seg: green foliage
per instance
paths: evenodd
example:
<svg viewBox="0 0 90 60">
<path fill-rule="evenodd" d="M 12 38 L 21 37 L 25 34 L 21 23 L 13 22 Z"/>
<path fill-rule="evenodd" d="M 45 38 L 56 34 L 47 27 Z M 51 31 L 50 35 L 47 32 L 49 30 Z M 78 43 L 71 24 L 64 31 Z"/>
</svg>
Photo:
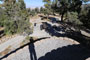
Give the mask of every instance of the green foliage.
<svg viewBox="0 0 90 60">
<path fill-rule="evenodd" d="M 31 10 L 30 8 L 29 8 L 27 8 L 27 11 L 30 16 Z"/>
<path fill-rule="evenodd" d="M 51 0 L 43 0 L 44 4 L 45 2 L 44 6 L 45 6 L 44 12 L 47 16 L 48 15 L 52 13 L 51 4 Z"/>
<path fill-rule="evenodd" d="M 0 26 L 3 27 L 5 23 L 6 15 L 5 17 L 4 9 L 0 8 Z"/>
<path fill-rule="evenodd" d="M 30 13 L 31 16 L 35 16 L 36 12 L 35 14 L 35 10 L 32 10 Z"/>
<path fill-rule="evenodd" d="M 44 13 L 44 8 L 42 6 L 40 9 L 40 13 Z"/>
<path fill-rule="evenodd" d="M 39 8 L 37 6 L 35 9 L 35 13 L 39 13 Z"/>
<path fill-rule="evenodd" d="M 43 0 L 43 2 L 45 2 L 48 3 L 46 2 L 50 3 L 52 1 L 50 0 Z"/>
<path fill-rule="evenodd" d="M 76 12 L 67 12 L 66 19 L 67 17 L 66 21 L 73 24 L 74 25 L 82 25 L 82 23 L 78 18 L 78 13 Z"/>
<path fill-rule="evenodd" d="M 61 21 L 63 21 L 63 17 L 65 13 L 66 14 L 68 12 L 78 12 L 79 13 L 81 8 L 82 2 L 81 0 L 54 0 L 54 3 L 52 3 L 52 9 L 59 13 L 61 16 Z"/>
<path fill-rule="evenodd" d="M 88 9 L 87 10 L 88 6 L 87 8 L 83 9 L 79 15 L 80 22 L 81 21 L 82 21 L 84 26 L 90 29 L 90 8 Z"/>
<path fill-rule="evenodd" d="M 27 8 L 27 11 L 30 16 L 35 16 L 36 12 L 35 9 L 33 9 Z"/>
<path fill-rule="evenodd" d="M 20 10 L 25 10 L 26 8 L 26 4 L 25 6 L 24 0 L 18 0 L 18 5 L 20 8 Z"/>
<path fill-rule="evenodd" d="M 2 23 L 5 28 L 5 34 L 10 34 L 19 33 L 26 32 L 26 33 L 30 31 L 30 26 L 29 19 L 29 15 L 26 9 L 25 5 L 24 0 L 17 0 L 17 3 L 16 0 L 5 0 L 3 4 L 4 6 L 3 5 L 4 9 L 4 14 L 1 16 L 3 16 L 0 20 L 3 20 L 5 22 L 3 23 Z M 3 17 L 4 17 L 4 18 L 3 19 Z"/>
<path fill-rule="evenodd" d="M 30 8 L 26 10 L 29 12 L 27 13 L 31 16 L 34 16 L 39 13 L 40 13 L 40 11 L 38 7 L 36 7 L 36 8 L 31 10 Z"/>
</svg>

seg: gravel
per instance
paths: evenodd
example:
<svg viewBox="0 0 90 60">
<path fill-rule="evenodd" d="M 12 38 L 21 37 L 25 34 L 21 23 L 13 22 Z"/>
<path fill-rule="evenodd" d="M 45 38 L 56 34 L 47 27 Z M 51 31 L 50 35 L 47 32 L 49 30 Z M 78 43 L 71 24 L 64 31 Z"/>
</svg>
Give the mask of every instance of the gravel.
<svg viewBox="0 0 90 60">
<path fill-rule="evenodd" d="M 84 48 L 78 44 L 72 43 L 71 41 L 67 40 L 62 40 L 59 38 L 50 38 L 46 39 L 43 40 L 39 41 L 38 41 L 33 44 L 31 44 L 27 46 L 22 49 L 21 49 L 15 53 L 10 55 L 5 59 L 2 60 L 33 60 L 35 59 L 31 59 L 31 54 L 32 52 L 32 56 L 37 56 L 36 57 L 38 59 L 35 60 L 84 60 L 90 57 L 90 53 L 89 55 L 90 51 L 89 53 L 86 49 L 85 51 L 85 48 Z M 32 57 L 34 58 L 36 58 L 34 57 Z M 35 52 L 35 55 L 34 54 Z"/>
<path fill-rule="evenodd" d="M 74 42 L 69 39 L 65 38 L 66 39 L 59 37 L 61 38 L 52 37 L 51 38 L 43 39 L 34 43 L 33 45 L 33 43 L 28 45 L 28 46 L 25 47 L 10 55 L 6 58 L 2 59 L 5 60 L 87 60 L 85 59 L 90 60 L 90 53 L 89 55 L 90 52 L 88 51 L 79 44 Z M 48 37 L 51 36 L 46 33 L 44 32 L 46 31 L 41 31 L 40 28 L 40 23 L 38 23 L 34 28 L 34 33 L 31 35 L 29 36 L 34 36 L 39 38 L 44 37 Z M 39 21 L 37 20 L 36 20 L 37 22 Z"/>
</svg>

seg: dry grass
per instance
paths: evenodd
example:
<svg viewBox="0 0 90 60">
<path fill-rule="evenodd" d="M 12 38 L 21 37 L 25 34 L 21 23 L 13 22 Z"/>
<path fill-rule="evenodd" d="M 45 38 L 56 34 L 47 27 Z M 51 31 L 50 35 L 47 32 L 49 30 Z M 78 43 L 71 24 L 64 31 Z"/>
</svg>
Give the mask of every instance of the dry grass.
<svg viewBox="0 0 90 60">
<path fill-rule="evenodd" d="M 34 16 L 29 18 L 32 20 L 38 19 L 40 17 L 37 15 Z"/>
<path fill-rule="evenodd" d="M 5 29 L 4 27 L 0 27 L 0 31 L 1 31 Z"/>
<path fill-rule="evenodd" d="M 5 42 L 14 37 L 18 35 L 16 34 L 14 35 L 6 35 L 0 38 L 0 44 L 4 43 Z"/>
<path fill-rule="evenodd" d="M 7 54 L 11 51 L 11 46 L 7 46 L 9 47 L 4 50 L 5 51 L 0 52 L 0 56 L 3 56 Z"/>
<path fill-rule="evenodd" d="M 22 46 L 28 43 L 30 43 L 30 38 L 32 38 L 28 36 L 24 39 L 26 40 L 23 40 L 20 44 L 20 46 Z M 37 38 L 38 37 L 33 37 L 33 40 L 36 40 Z"/>
<path fill-rule="evenodd" d="M 20 46 L 22 46 L 30 42 L 30 38 L 32 38 L 28 36 L 24 39 L 26 40 L 23 40 L 20 44 Z"/>
</svg>

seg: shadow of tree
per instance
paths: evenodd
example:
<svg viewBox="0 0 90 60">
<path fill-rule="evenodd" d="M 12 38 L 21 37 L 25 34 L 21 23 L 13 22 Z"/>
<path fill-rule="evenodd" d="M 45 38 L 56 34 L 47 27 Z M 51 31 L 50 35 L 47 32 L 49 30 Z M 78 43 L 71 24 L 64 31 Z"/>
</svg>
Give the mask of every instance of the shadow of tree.
<svg viewBox="0 0 90 60">
<path fill-rule="evenodd" d="M 41 26 L 43 26 L 43 27 L 47 33 L 48 33 L 52 36 L 55 36 L 60 37 L 60 36 L 64 37 L 66 35 L 58 33 L 58 31 L 62 31 L 60 30 L 65 31 L 61 29 L 63 28 L 58 28 L 58 30 L 55 30 L 53 26 L 50 26 L 52 25 L 46 22 L 44 24 L 43 22 Z"/>
<path fill-rule="evenodd" d="M 65 46 L 61 48 L 55 49 L 57 50 L 52 50 L 52 51 L 45 54 L 46 55 L 41 57 L 37 60 L 84 60 L 90 57 L 90 52 L 86 50 L 86 49 L 81 47 L 81 45 L 67 45 L 69 46 Z"/>
<path fill-rule="evenodd" d="M 60 23 L 60 20 L 57 18 L 53 17 L 49 17 L 50 21 L 50 22 L 55 23 Z"/>
<path fill-rule="evenodd" d="M 0 30 L 0 38 L 4 36 L 5 36 L 3 29 L 1 32 Z"/>
<path fill-rule="evenodd" d="M 72 39 L 76 41 L 77 41 L 85 46 L 90 47 L 90 37 L 85 36 L 80 33 L 82 32 L 75 31 L 67 26 L 62 25 L 58 26 L 52 26 L 51 24 L 47 23 L 46 24 L 47 28 L 46 26 L 45 31 L 51 35 L 51 36 L 62 37 L 67 37 Z M 60 33 L 60 31 L 63 32 L 65 33 Z M 43 24 L 42 23 L 42 25 L 43 25 Z"/>
<path fill-rule="evenodd" d="M 49 18 L 50 22 L 55 23 L 60 23 L 62 22 L 58 19 L 60 18 L 52 17 L 48 16 L 48 20 Z M 47 19 L 47 17 L 45 16 L 39 15 L 40 18 L 41 16 L 41 20 Z"/>
</svg>

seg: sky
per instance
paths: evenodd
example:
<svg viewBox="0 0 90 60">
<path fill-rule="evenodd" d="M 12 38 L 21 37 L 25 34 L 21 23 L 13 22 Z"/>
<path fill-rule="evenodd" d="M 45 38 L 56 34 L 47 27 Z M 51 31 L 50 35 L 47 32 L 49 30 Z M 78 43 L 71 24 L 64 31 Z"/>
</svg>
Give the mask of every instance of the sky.
<svg viewBox="0 0 90 60">
<path fill-rule="evenodd" d="M 42 0 L 24 0 L 26 4 L 27 9 L 28 8 L 32 8 L 44 6 L 44 2 L 43 4 Z"/>
<path fill-rule="evenodd" d="M 85 3 L 86 4 L 90 4 L 90 0 L 89 2 Z"/>
<path fill-rule="evenodd" d="M 43 4 L 42 0 L 24 0 L 25 3 L 27 8 L 32 8 L 44 6 L 44 2 Z M 90 0 L 88 3 L 90 4 Z M 0 3 L 2 3 L 1 1 Z M 85 3 L 84 2 L 84 4 L 85 4 Z"/>
<path fill-rule="evenodd" d="M 27 9 L 28 8 L 32 8 L 44 6 L 44 2 L 43 4 L 42 0 L 24 0 L 26 4 Z M 82 3 L 85 4 L 89 3 L 90 5 L 90 1 L 86 3 Z"/>
</svg>

